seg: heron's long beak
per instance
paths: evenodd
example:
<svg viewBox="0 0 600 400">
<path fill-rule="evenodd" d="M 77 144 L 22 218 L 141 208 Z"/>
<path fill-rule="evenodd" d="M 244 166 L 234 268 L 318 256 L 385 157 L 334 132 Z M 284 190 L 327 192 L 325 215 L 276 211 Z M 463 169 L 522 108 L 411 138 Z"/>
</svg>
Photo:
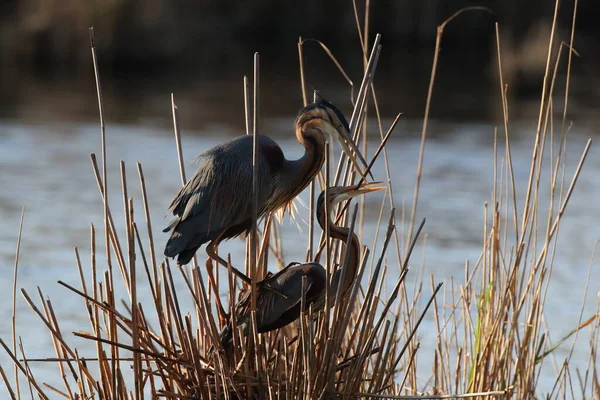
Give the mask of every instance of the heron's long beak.
<svg viewBox="0 0 600 400">
<path fill-rule="evenodd" d="M 335 130 L 337 134 L 336 137 L 341 145 L 343 150 L 349 158 L 361 176 L 365 179 L 367 179 L 365 172 L 360 168 L 362 168 L 357 161 L 357 157 L 363 165 L 366 171 L 368 169 L 368 165 L 360 152 L 354 143 L 348 132 L 343 128 L 341 129 L 337 129 Z M 368 173 L 371 178 L 374 179 L 370 171 Z"/>
<path fill-rule="evenodd" d="M 331 191 L 335 191 L 334 197 L 331 203 L 332 207 L 339 203 L 357 196 L 365 194 L 371 192 L 378 191 L 386 188 L 387 187 L 380 182 L 373 182 L 369 183 L 363 183 L 355 185 L 347 186 L 336 187 L 330 188 Z"/>
<path fill-rule="evenodd" d="M 381 182 L 372 182 L 370 183 L 364 183 L 350 186 L 346 187 L 343 193 L 350 197 L 355 197 L 367 193 L 382 190 L 387 187 Z"/>
</svg>

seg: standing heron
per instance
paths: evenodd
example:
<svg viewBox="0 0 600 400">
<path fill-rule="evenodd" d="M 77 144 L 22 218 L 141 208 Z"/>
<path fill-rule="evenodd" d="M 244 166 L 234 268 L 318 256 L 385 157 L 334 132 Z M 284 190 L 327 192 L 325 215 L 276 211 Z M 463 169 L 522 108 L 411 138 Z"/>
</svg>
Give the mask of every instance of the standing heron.
<svg viewBox="0 0 600 400">
<path fill-rule="evenodd" d="M 277 273 L 268 277 L 257 284 L 256 305 L 256 321 L 258 333 L 268 332 L 288 325 L 300 316 L 302 292 L 302 278 L 306 277 L 305 305 L 307 309 L 312 305 L 314 312 L 324 308 L 325 304 L 326 272 L 323 266 L 315 262 L 303 263 L 292 263 Z M 340 286 L 341 299 L 345 298 L 348 294 L 356 277 L 360 255 L 360 244 L 357 236 L 347 227 L 335 225 L 330 215 L 325 215 L 325 202 L 328 210 L 332 210 L 336 204 L 362 194 L 383 189 L 378 182 L 360 185 L 331 187 L 328 192 L 328 197 L 325 201 L 325 191 L 320 194 L 317 205 L 316 215 L 320 226 L 324 231 L 326 222 L 329 227 L 329 237 L 340 240 L 345 244 L 350 234 L 350 241 L 344 281 L 340 284 L 343 269 L 337 269 L 333 275 L 331 286 L 331 292 L 334 296 Z M 250 322 L 250 314 L 251 292 L 247 290 L 236 306 L 236 326 L 242 328 L 244 335 L 248 334 Z M 233 336 L 231 321 L 230 320 L 221 332 L 221 342 L 225 348 L 232 342 Z"/>
<path fill-rule="evenodd" d="M 227 263 L 216 254 L 216 249 L 221 241 L 249 232 L 252 228 L 253 208 L 253 135 L 243 135 L 198 155 L 199 166 L 194 175 L 174 198 L 167 213 L 172 212 L 176 217 L 163 232 L 172 231 L 163 253 L 168 257 L 177 257 L 177 265 L 187 264 L 202 244 L 209 242 L 206 249 L 208 256 L 227 268 Z M 331 135 L 339 141 L 343 149 L 360 173 L 364 176 L 355 156 L 367 167 L 366 163 L 350 137 L 348 124 L 342 113 L 333 105 L 317 95 L 316 102 L 300 110 L 295 123 L 296 137 L 305 148 L 305 154 L 298 160 L 287 160 L 278 144 L 263 134 L 258 136 L 258 189 L 257 218 L 267 215 L 288 203 L 305 188 L 319 171 L 324 163 L 326 138 Z M 232 268 L 239 277 L 248 283 L 248 277 Z"/>
</svg>

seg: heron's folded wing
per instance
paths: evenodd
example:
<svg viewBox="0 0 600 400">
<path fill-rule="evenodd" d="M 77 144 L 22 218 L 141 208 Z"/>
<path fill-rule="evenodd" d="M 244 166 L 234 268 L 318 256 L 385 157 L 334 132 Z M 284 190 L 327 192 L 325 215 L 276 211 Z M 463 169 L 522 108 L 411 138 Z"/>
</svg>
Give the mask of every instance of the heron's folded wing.
<svg viewBox="0 0 600 400">
<path fill-rule="evenodd" d="M 276 279 L 270 280 L 270 285 L 274 290 L 264 289 L 264 295 L 259 300 L 258 308 L 260 308 L 260 313 L 257 314 L 257 318 L 260 317 L 259 326 L 269 326 L 275 323 L 286 314 L 297 308 L 299 310 L 302 294 L 302 278 L 304 275 L 303 271 L 306 266 L 303 264 L 291 266 L 282 272 L 275 275 Z M 314 283 L 309 276 L 307 280 L 306 292 L 308 293 Z"/>
<path fill-rule="evenodd" d="M 251 137 L 243 137 L 214 148 L 204 153 L 199 156 L 199 166 L 195 174 L 181 190 L 169 209 L 183 221 L 190 218 L 201 219 L 202 224 L 206 225 L 208 230 L 219 229 L 226 226 L 238 224 L 251 217 L 252 213 L 252 174 L 253 176 Z M 267 163 L 259 157 L 259 204 L 265 203 L 272 191 L 272 183 Z"/>
</svg>

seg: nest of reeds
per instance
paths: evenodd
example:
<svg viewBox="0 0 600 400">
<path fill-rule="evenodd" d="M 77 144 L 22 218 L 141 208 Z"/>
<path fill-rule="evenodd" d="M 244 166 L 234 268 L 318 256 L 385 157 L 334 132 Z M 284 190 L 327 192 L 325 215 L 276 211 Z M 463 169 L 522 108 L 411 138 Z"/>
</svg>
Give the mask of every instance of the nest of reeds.
<svg viewBox="0 0 600 400">
<path fill-rule="evenodd" d="M 234 329 L 232 354 L 226 354 L 218 337 L 224 323 L 216 317 L 215 302 L 224 302 L 235 321 L 235 306 L 241 295 L 253 287 L 241 287 L 231 273 L 206 264 L 177 267 L 157 257 L 142 165 L 137 164 L 142 199 L 130 199 L 124 161 L 120 163 L 126 235 L 119 235 L 107 199 L 106 149 L 102 95 L 93 40 L 92 45 L 100 109 L 102 142 L 101 168 L 92 154 L 91 159 L 105 214 L 104 238 L 106 254 L 97 254 L 96 227 L 91 228 L 91 283 L 77 254 L 80 288 L 60 281 L 66 290 L 78 295 L 91 326 L 73 333 L 92 342 L 96 355 L 82 354 L 70 344 L 70 333 L 62 331 L 51 301 L 40 294 L 40 306 L 23 290 L 24 298 L 49 330 L 57 357 L 44 360 L 55 363 L 64 385 L 63 389 L 37 381 L 29 365 L 35 361 L 17 350 L 15 334 L 12 349 L 4 341 L 0 342 L 15 363 L 15 381 L 11 383 L 4 369 L 0 371 L 12 399 L 20 398 L 22 389 L 19 378 L 24 376 L 32 397 L 79 399 L 167 398 L 171 399 L 304 398 L 535 398 L 540 368 L 561 342 L 588 326 L 591 330 L 589 370 L 579 380 L 578 392 L 587 397 L 600 395 L 596 356 L 600 333 L 597 314 L 584 320 L 556 344 L 549 343 L 542 327 L 545 293 L 552 269 L 552 250 L 556 245 L 557 231 L 589 147 L 588 142 L 569 186 L 561 172 L 564 136 L 554 140 L 551 109 L 554 81 L 545 80 L 526 202 L 520 215 L 517 208 L 510 149 L 506 93 L 501 80 L 506 139 L 496 143 L 500 151 L 504 144 L 504 156 L 495 153 L 491 205 L 484 208 L 487 221 L 481 256 L 475 265 L 465 267 L 465 282 L 454 281 L 444 292 L 443 307 L 436 297 L 442 286 L 430 279 L 431 293 L 424 299 L 423 281 L 411 296 L 405 285 L 411 252 L 424 225 L 415 223 L 427 122 L 443 28 L 457 13 L 439 27 L 428 97 L 412 209 L 397 217 L 391 185 L 382 202 L 378 226 L 379 249 L 363 247 L 360 268 L 348 298 L 338 302 L 328 294 L 324 311 L 305 310 L 297 321 L 285 328 L 258 335 L 254 322 L 247 337 Z M 315 191 L 329 186 L 357 182 L 343 153 L 339 159 L 327 158 L 324 176 L 310 186 L 308 259 L 322 262 L 329 275 L 337 263 L 344 269 L 343 246 L 318 235 L 313 223 Z M 373 78 L 381 46 L 378 35 L 369 53 L 366 38 L 362 44 L 366 65 L 350 123 L 355 140 L 366 144 L 367 100 L 372 101 L 380 129 L 377 149 L 369 159 L 371 164 L 381 157 L 386 166 L 387 182 L 391 182 L 385 145 L 401 115 L 383 132 Z M 229 259 L 231 264 L 245 264 L 250 275 L 259 279 L 285 265 L 277 221 L 270 215 L 248 239 L 246 260 Z M 416 331 L 428 311 L 435 322 L 437 341 L 430 379 L 416 377 L 419 344 Z M 538 205 L 545 199 L 538 193 L 543 157 L 552 157 L 550 208 L 546 233 L 533 246 L 528 238 L 538 234 Z M 253 108 L 248 89 L 245 94 L 248 135 L 255 133 L 258 119 L 258 57 L 255 60 Z M 567 357 L 549 397 L 556 398 L 575 392 Z M 354 206 L 333 210 L 336 220 L 356 231 L 364 208 Z M 185 182 L 177 110 L 173 97 L 172 108 L 182 181 Z M 304 103 L 308 101 L 304 86 L 303 41 L 298 42 Z M 559 150 L 548 156 L 542 150 L 546 141 L 560 140 Z M 226 285 L 228 295 L 220 298 L 207 278 Z M 548 55 L 548 69 L 561 59 L 562 46 L 557 54 Z M 139 297 L 140 284 L 147 285 L 150 298 Z M 189 311 L 180 305 L 185 296 L 194 305 Z M 120 301 L 117 294 L 121 285 L 126 289 L 126 299 Z M 328 48 L 320 44 L 340 69 L 347 76 Z M 144 222 L 133 211 L 141 208 Z M 175 282 L 184 281 L 185 291 Z M 336 165 L 334 177 L 328 173 Z"/>
</svg>

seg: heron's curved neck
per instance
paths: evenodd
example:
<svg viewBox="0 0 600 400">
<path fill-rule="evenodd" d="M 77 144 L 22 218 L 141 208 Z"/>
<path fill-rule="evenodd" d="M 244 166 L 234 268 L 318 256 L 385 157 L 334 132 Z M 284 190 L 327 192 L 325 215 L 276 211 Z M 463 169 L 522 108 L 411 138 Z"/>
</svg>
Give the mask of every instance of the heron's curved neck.
<svg viewBox="0 0 600 400">
<path fill-rule="evenodd" d="M 305 151 L 302 157 L 298 160 L 290 161 L 287 167 L 287 175 L 281 184 L 285 185 L 287 190 L 291 194 L 290 198 L 293 198 L 303 190 L 320 170 L 325 160 L 325 142 L 323 139 L 323 135 L 317 127 L 318 120 L 314 119 L 306 122 L 296 127 L 296 135 L 299 142 L 305 147 Z"/>
<path fill-rule="evenodd" d="M 329 235 L 331 238 L 340 240 L 344 245 L 347 243 L 348 235 L 350 235 L 350 242 L 348 250 L 348 261 L 346 265 L 346 270 L 341 288 L 341 293 L 343 297 L 351 288 L 357 273 L 358 269 L 360 254 L 360 244 L 357 235 L 353 232 L 351 233 L 349 228 L 337 225 L 332 221 L 330 217 L 327 217 L 327 223 L 329 227 Z M 325 229 L 325 214 L 324 210 L 320 209 L 317 217 L 319 224 L 324 231 Z M 334 279 L 333 284 L 336 285 L 340 278 Z M 335 274 L 341 274 L 341 270 L 337 270 Z M 333 291 L 337 291 L 337 287 L 332 287 Z"/>
</svg>

